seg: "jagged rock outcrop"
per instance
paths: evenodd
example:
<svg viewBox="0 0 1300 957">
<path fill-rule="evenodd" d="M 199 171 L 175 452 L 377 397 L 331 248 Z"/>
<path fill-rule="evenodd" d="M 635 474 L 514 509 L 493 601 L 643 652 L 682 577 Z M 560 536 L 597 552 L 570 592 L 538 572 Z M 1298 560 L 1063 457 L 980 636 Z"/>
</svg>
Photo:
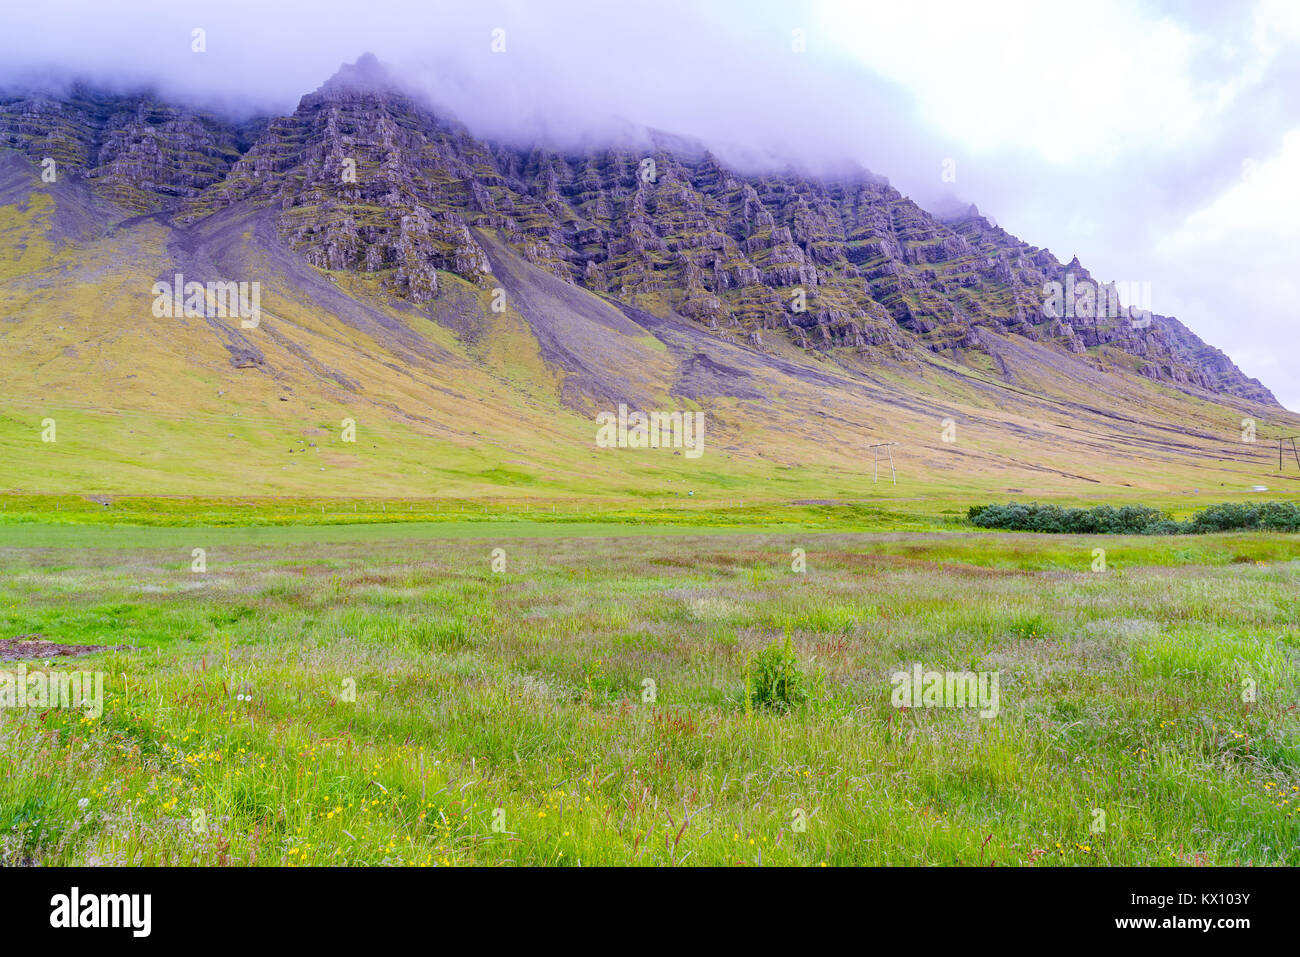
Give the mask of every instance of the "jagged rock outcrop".
<svg viewBox="0 0 1300 957">
<path fill-rule="evenodd" d="M 44 170 L 50 161 L 55 175 L 77 175 L 93 183 L 101 194 L 125 208 L 139 212 L 164 209 L 223 180 L 248 144 L 249 125 L 233 125 L 204 113 L 164 103 L 149 95 L 121 97 L 100 93 L 78 86 L 62 99 L 40 94 L 0 97 L 0 145 L 18 149 Z"/>
</svg>

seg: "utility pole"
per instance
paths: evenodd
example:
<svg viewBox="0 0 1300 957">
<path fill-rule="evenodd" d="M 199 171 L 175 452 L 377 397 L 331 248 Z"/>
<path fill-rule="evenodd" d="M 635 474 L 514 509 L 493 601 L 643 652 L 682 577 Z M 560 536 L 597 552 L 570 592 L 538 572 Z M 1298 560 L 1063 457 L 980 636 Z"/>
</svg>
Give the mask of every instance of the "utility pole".
<svg viewBox="0 0 1300 957">
<path fill-rule="evenodd" d="M 891 477 L 896 487 L 896 474 L 894 464 L 892 457 L 892 447 L 900 444 L 896 442 L 883 442 L 867 446 L 873 450 L 873 483 L 877 482 L 878 478 L 878 452 L 879 448 L 886 448 L 889 460 L 891 471 Z"/>
<path fill-rule="evenodd" d="M 1279 471 L 1283 471 L 1283 451 L 1284 447 L 1283 443 L 1289 441 L 1291 444 L 1293 452 L 1297 462 L 1297 466 L 1300 467 L 1300 449 L 1297 448 L 1296 440 L 1300 439 L 1300 435 L 1292 435 L 1294 436 L 1279 437 L 1278 441 L 1279 445 Z"/>
</svg>

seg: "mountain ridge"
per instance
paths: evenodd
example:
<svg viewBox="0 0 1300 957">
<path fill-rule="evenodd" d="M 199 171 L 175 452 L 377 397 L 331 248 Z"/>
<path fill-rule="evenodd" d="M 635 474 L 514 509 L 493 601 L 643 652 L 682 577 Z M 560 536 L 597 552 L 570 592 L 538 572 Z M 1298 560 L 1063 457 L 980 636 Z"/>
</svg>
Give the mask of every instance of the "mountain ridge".
<svg viewBox="0 0 1300 957">
<path fill-rule="evenodd" d="M 684 154 L 685 139 L 647 131 L 660 145 L 645 154 L 611 148 L 573 156 L 539 147 L 522 149 L 481 141 L 407 90 L 376 58 L 363 56 L 302 98 L 294 114 L 236 125 L 143 95 L 102 97 L 78 87 L 67 101 L 38 96 L 0 99 L 0 143 L 84 177 L 106 198 L 139 212 L 169 212 L 186 225 L 240 201 L 280 206 L 279 231 L 314 266 L 385 274 L 399 293 L 419 304 L 437 296 L 440 270 L 483 285 L 489 277 L 486 257 L 472 230 L 494 229 L 529 261 L 574 284 L 632 303 L 671 309 L 725 336 L 762 348 L 764 335 L 784 334 L 802 348 L 858 353 L 848 361 L 906 361 L 909 351 L 989 353 L 981 329 L 1021 334 L 1097 364 L 1189 389 L 1277 404 L 1271 392 L 1173 317 L 1154 316 L 1148 329 L 1084 316 L 1067 323 L 1043 315 L 1043 286 L 1092 278 L 1075 258 L 1068 264 L 998 228 L 971 206 L 963 215 L 932 216 L 871 172 L 829 181 L 786 173 L 747 175 L 728 169 L 700 144 L 694 155 Z"/>
</svg>

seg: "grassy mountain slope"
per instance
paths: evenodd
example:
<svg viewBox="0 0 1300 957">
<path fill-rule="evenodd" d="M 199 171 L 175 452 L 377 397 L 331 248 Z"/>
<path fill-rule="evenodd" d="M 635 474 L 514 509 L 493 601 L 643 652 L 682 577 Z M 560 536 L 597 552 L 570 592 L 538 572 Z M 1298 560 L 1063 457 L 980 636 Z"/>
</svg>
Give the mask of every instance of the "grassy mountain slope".
<svg viewBox="0 0 1300 957">
<path fill-rule="evenodd" d="M 38 167 L 12 151 L 0 151 L 0 310 L 6 386 L 0 399 L 0 488 L 26 491 L 230 495 L 425 496 L 602 494 L 666 499 L 687 493 L 790 499 L 928 495 L 943 491 L 1103 494 L 1123 490 L 1242 489 L 1261 481 L 1285 488 L 1268 445 L 1241 442 L 1241 418 L 1254 417 L 1263 437 L 1272 429 L 1300 431 L 1291 414 L 1238 397 L 1199 398 L 1154 381 L 1060 360 L 1060 352 L 1023 336 L 983 332 L 1007 374 L 981 366 L 981 355 L 925 353 L 895 362 L 830 357 L 775 338 L 763 351 L 717 337 L 661 304 L 638 308 L 566 282 L 525 259 L 490 229 L 474 233 L 505 296 L 506 310 L 493 312 L 490 290 L 442 270 L 438 297 L 420 305 L 396 295 L 380 276 L 310 266 L 281 238 L 266 208 L 240 201 L 187 226 L 118 206 L 73 177 L 42 184 Z M 695 409 L 706 413 L 705 455 L 693 460 L 666 450 L 609 450 L 596 448 L 594 414 L 621 401 L 638 408 Z M 151 286 L 178 271 L 192 278 L 257 275 L 262 285 L 260 326 L 242 330 L 237 319 L 155 319 Z M 898 441 L 899 486 L 871 485 L 867 443 Z M 40 441 L 45 418 L 56 420 L 56 442 Z M 357 442 L 342 442 L 342 421 L 357 422 Z M 956 421 L 956 442 L 942 442 L 943 419 Z"/>
</svg>

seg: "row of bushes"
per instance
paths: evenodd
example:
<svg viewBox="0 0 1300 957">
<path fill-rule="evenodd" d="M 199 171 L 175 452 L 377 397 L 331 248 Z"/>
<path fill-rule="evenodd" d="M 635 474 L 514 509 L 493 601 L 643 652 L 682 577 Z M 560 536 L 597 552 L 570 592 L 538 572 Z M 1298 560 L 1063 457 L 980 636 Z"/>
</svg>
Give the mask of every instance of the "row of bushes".
<svg viewBox="0 0 1300 957">
<path fill-rule="evenodd" d="M 1167 513 L 1148 506 L 1128 505 L 1118 508 L 1108 505 L 1087 508 L 1068 508 L 1052 505 L 1010 503 L 972 506 L 968 512 L 968 520 L 974 525 L 985 528 L 1043 532 L 1089 534 L 1137 534 L 1154 535 L 1187 534 L 1243 530 L 1300 531 L 1300 506 L 1287 502 L 1264 502 L 1260 503 L 1225 503 L 1209 506 L 1186 521 L 1173 520 Z"/>
</svg>

